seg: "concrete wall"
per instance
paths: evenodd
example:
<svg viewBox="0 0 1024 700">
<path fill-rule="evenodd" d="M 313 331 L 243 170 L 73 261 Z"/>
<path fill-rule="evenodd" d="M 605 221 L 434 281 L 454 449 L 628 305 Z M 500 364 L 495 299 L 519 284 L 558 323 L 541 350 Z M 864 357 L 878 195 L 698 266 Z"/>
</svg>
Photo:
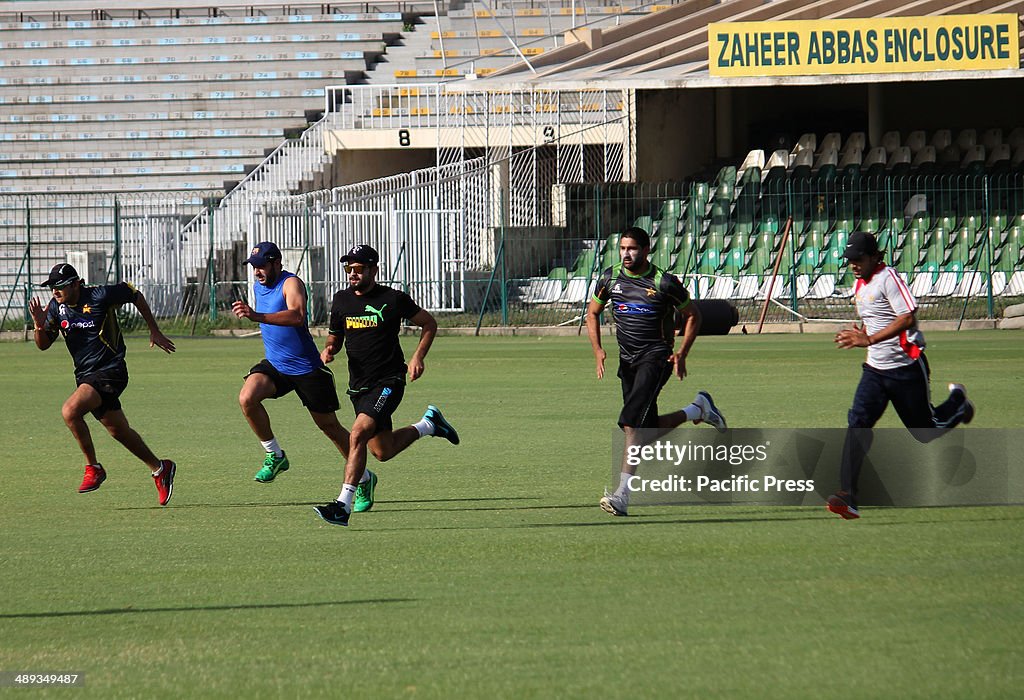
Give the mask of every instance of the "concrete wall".
<svg viewBox="0 0 1024 700">
<path fill-rule="evenodd" d="M 417 149 L 408 148 L 385 150 L 341 150 L 335 152 L 334 157 L 331 187 L 346 185 L 381 178 L 431 167 L 436 164 L 436 152 L 432 149 Z"/>
<path fill-rule="evenodd" d="M 715 141 L 712 133 L 714 122 L 714 92 L 708 88 L 707 89 L 673 90 L 638 91 L 637 96 L 636 158 L 637 166 L 636 180 L 651 182 L 678 180 L 698 170 L 713 159 Z"/>
</svg>

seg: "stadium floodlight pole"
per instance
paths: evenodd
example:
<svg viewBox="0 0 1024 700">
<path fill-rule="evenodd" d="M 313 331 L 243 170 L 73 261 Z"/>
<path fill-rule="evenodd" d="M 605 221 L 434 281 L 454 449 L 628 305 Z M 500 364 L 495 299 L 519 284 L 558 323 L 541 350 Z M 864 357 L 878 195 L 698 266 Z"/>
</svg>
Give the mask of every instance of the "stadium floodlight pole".
<svg viewBox="0 0 1024 700">
<path fill-rule="evenodd" d="M 788 239 L 793 221 L 792 216 L 789 216 L 783 231 L 783 236 L 773 269 L 765 301 L 760 316 L 757 331 L 759 335 L 762 331 L 769 305 L 771 301 L 775 282 Z"/>
</svg>

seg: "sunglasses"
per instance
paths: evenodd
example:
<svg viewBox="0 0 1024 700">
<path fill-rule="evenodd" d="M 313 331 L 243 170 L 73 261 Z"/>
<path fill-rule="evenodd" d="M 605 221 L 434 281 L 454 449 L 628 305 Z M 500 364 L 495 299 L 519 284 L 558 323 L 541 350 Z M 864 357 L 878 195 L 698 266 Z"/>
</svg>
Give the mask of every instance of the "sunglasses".
<svg viewBox="0 0 1024 700">
<path fill-rule="evenodd" d="M 75 283 L 79 279 L 76 277 L 59 283 L 55 283 L 51 285 L 51 289 L 63 289 L 70 286 Z"/>
<path fill-rule="evenodd" d="M 362 264 L 347 264 L 343 266 L 346 273 L 351 273 L 362 274 L 369 266 Z"/>
</svg>

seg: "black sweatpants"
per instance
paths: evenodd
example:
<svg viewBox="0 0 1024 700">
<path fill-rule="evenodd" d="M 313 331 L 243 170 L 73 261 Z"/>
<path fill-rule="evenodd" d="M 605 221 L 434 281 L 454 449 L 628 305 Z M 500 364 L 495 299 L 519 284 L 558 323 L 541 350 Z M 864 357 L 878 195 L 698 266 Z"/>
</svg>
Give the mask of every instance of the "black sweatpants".
<svg viewBox="0 0 1024 700">
<path fill-rule="evenodd" d="M 916 440 L 923 443 L 930 442 L 957 426 L 964 418 L 965 398 L 958 392 L 936 407 L 931 405 L 929 387 L 930 369 L 923 353 L 914 363 L 896 369 L 882 370 L 864 365 L 860 382 L 854 395 L 853 404 L 848 413 L 848 428 L 843 449 L 841 469 L 841 489 L 849 493 L 855 502 L 859 477 L 863 462 L 872 442 L 872 429 L 891 402 L 902 422 Z"/>
</svg>

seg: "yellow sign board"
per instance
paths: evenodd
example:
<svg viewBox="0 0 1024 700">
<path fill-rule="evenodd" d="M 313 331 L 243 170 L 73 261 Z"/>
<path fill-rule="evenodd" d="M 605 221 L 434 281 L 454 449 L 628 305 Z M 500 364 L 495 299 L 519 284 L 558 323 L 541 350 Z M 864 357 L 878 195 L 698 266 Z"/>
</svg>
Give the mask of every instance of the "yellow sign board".
<svg viewBox="0 0 1024 700">
<path fill-rule="evenodd" d="M 1018 18 L 1016 14 L 989 14 L 801 21 L 713 23 L 708 26 L 709 68 L 711 76 L 730 77 L 814 75 L 943 71 L 950 70 L 994 70 L 1020 67 Z"/>
</svg>

